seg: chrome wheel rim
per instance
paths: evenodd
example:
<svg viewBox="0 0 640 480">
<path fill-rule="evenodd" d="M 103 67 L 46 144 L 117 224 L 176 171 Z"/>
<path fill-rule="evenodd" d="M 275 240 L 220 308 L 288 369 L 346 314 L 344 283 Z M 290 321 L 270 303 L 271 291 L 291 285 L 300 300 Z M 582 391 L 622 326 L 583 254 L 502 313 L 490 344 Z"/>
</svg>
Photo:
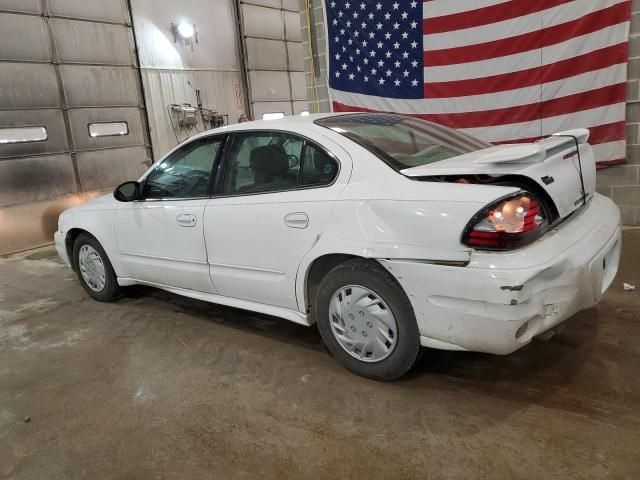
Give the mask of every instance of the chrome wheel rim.
<svg viewBox="0 0 640 480">
<path fill-rule="evenodd" d="M 351 285 L 340 288 L 331 298 L 329 312 L 331 329 L 334 336 L 340 346 L 353 357 L 361 361 L 372 363 L 382 361 L 392 353 L 397 343 L 397 323 L 392 311 L 380 296 L 366 287 L 355 285 Z"/>
<path fill-rule="evenodd" d="M 100 292 L 105 288 L 106 280 L 104 263 L 98 252 L 91 246 L 87 244 L 83 244 L 79 250 L 78 257 L 78 261 L 81 274 L 87 286 L 94 292 Z"/>
</svg>

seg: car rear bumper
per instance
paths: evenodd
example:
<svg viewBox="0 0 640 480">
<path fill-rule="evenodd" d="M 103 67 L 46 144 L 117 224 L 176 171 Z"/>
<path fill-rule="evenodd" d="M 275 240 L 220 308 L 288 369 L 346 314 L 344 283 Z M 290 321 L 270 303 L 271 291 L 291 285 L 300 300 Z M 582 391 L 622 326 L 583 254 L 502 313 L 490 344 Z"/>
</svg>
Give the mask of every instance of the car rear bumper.
<svg viewBox="0 0 640 480">
<path fill-rule="evenodd" d="M 405 290 L 413 306 L 418 324 L 423 345 L 436 348 L 476 351 L 498 354 L 508 354 L 528 344 L 533 338 L 558 325 L 579 311 L 595 305 L 610 285 L 617 271 L 621 247 L 620 210 L 607 198 L 597 194 L 588 206 L 531 246 L 512 252 L 474 252 L 467 267 L 436 265 L 418 261 L 381 260 L 382 264 L 393 274 Z"/>
</svg>

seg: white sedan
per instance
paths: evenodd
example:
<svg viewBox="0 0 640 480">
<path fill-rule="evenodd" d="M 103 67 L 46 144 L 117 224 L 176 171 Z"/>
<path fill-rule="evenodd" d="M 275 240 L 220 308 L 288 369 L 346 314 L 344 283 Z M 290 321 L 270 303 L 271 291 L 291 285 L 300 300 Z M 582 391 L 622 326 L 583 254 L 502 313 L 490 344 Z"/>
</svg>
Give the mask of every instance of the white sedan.
<svg viewBox="0 0 640 480">
<path fill-rule="evenodd" d="M 78 273 L 82 286 L 95 300 L 110 301 L 132 284 L 148 285 L 193 298 L 277 316 L 305 325 L 317 324 L 327 348 L 344 366 L 361 375 L 382 380 L 397 379 L 414 365 L 422 347 L 508 354 L 529 343 L 535 336 L 548 335 L 573 314 L 598 302 L 616 275 L 621 247 L 620 211 L 609 199 L 595 192 L 595 163 L 587 129 L 559 133 L 536 143 L 494 146 L 447 127 L 401 115 L 360 113 L 315 115 L 245 123 L 204 132 L 173 149 L 136 181 L 125 182 L 111 194 L 61 214 L 55 240 L 59 256 Z"/>
</svg>

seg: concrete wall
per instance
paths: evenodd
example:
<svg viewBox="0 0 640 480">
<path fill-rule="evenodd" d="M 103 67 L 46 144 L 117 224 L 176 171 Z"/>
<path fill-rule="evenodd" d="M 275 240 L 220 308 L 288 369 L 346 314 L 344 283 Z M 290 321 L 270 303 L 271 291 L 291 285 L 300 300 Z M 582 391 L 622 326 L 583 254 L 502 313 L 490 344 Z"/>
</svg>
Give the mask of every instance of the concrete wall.
<svg viewBox="0 0 640 480">
<path fill-rule="evenodd" d="M 167 105 L 187 103 L 196 106 L 195 88 L 201 90 L 203 107 L 217 110 L 223 114 L 229 114 L 229 123 L 235 123 L 245 110 L 245 93 L 243 87 L 239 55 L 238 34 L 234 0 L 186 0 L 179 2 L 168 0 L 131 0 L 147 107 L 154 155 L 157 159 L 177 143 L 167 112 Z M 192 46 L 175 43 L 170 24 L 186 22 L 195 24 L 198 35 L 198 43 Z M 178 139 L 184 140 L 188 132 L 182 132 Z M 198 133 L 194 128 L 189 134 Z"/>
<path fill-rule="evenodd" d="M 621 209 L 624 223 L 628 225 L 640 225 L 640 0 L 632 0 L 632 19 L 631 23 L 628 80 L 627 131 L 628 146 L 627 150 L 628 164 L 599 171 L 598 176 L 598 191 L 614 199 Z M 305 1 L 301 0 L 301 22 L 303 33 L 303 45 L 305 53 L 305 69 L 310 112 L 327 112 L 331 110 L 328 93 L 326 63 L 326 38 L 322 0 L 309 0 L 311 8 L 307 10 Z M 311 39 L 309 39 L 307 18 L 311 18 Z"/>
</svg>

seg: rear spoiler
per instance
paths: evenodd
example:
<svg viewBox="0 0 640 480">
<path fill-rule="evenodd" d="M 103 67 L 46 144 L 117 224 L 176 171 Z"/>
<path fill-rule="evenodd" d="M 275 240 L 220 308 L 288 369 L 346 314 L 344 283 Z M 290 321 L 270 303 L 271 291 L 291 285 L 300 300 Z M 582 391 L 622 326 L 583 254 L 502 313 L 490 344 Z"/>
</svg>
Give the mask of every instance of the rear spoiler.
<svg viewBox="0 0 640 480">
<path fill-rule="evenodd" d="M 552 137 L 571 137 L 575 138 L 578 144 L 583 144 L 587 143 L 590 137 L 590 131 L 585 128 L 579 128 L 581 129 L 576 129 L 559 132 L 552 134 Z"/>
<path fill-rule="evenodd" d="M 567 144 L 572 143 L 577 146 L 588 143 L 590 132 L 588 129 L 581 128 L 554 133 L 550 136 L 535 143 L 529 144 L 515 144 L 504 149 L 499 152 L 493 152 L 478 158 L 472 163 L 481 165 L 486 164 L 518 164 L 539 163 L 544 161 L 547 157 L 567 148 Z M 557 139 L 561 141 L 553 141 Z M 564 141 L 559 139 L 564 138 Z"/>
</svg>

